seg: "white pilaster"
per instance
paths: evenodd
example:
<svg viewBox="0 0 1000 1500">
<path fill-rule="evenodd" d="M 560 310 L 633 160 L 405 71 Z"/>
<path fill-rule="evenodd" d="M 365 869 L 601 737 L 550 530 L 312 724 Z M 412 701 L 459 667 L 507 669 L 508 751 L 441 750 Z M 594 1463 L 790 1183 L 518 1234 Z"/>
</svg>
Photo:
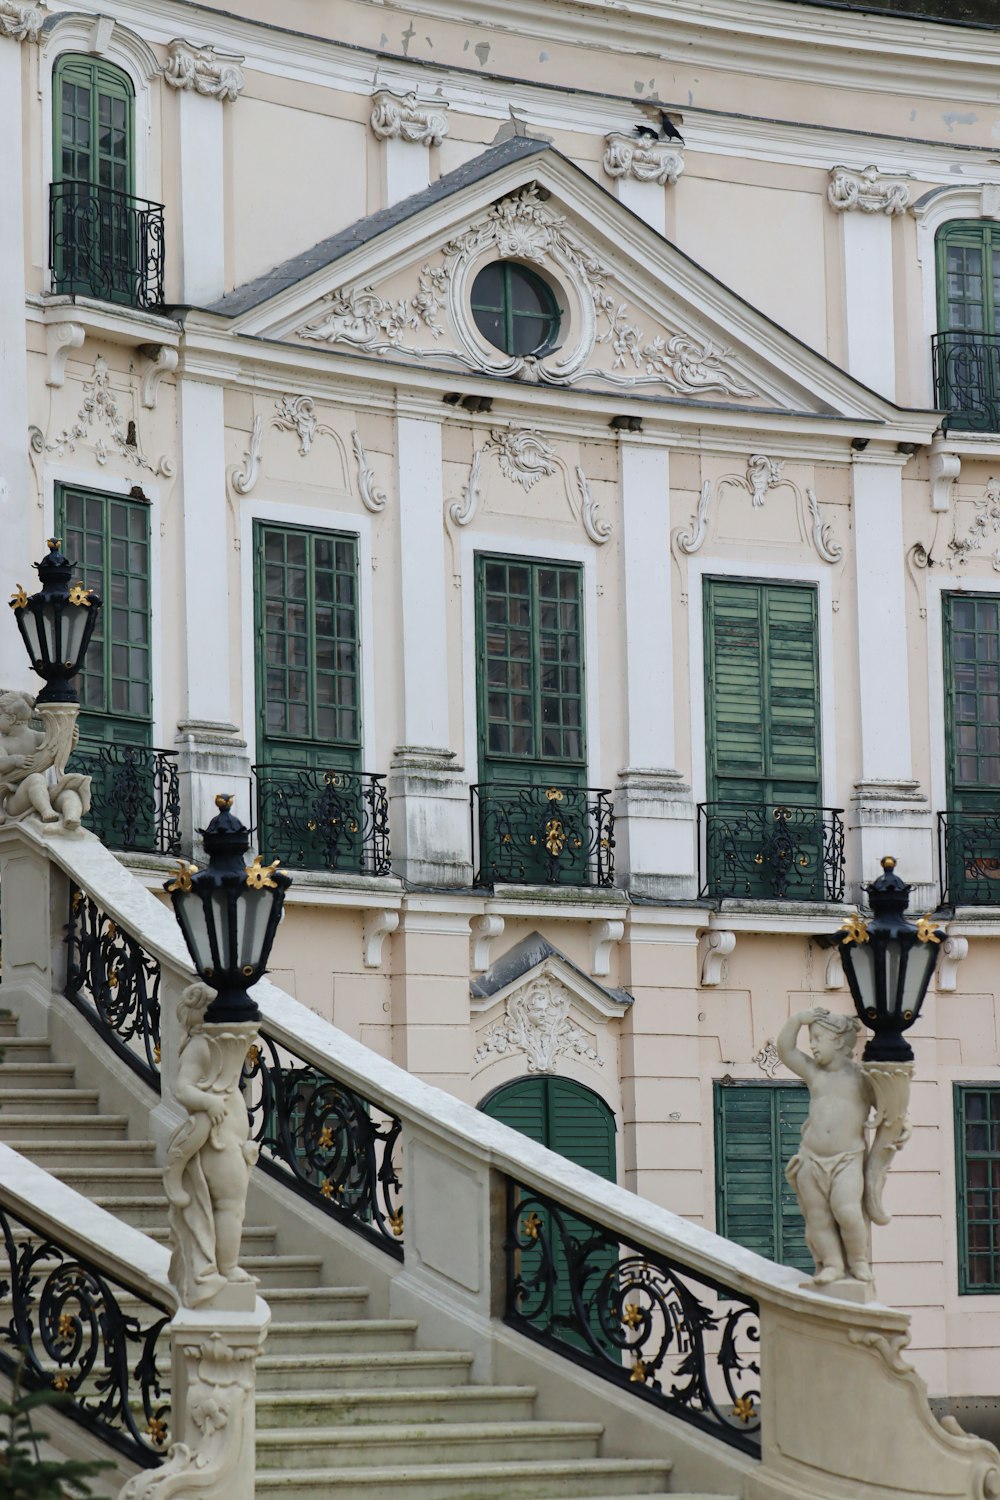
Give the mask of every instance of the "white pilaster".
<svg viewBox="0 0 1000 1500">
<path fill-rule="evenodd" d="M 619 200 L 641 218 L 662 236 L 665 226 L 665 207 L 664 188 L 656 182 L 648 182 L 638 181 L 631 177 L 624 177 L 618 180 L 617 189 Z"/>
<path fill-rule="evenodd" d="M 380 88 L 373 93 L 370 123 L 373 132 L 383 144 L 384 182 L 384 203 L 389 206 L 427 187 L 430 181 L 431 164 L 430 149 L 440 145 L 448 131 L 447 103 L 440 95 L 422 101 L 415 92 L 397 93 L 387 88 Z"/>
<path fill-rule="evenodd" d="M 32 593 L 37 585 L 32 568 L 38 543 L 32 539 L 31 518 L 36 509 L 29 501 L 27 378 L 24 293 L 25 285 L 22 144 L 22 49 L 16 40 L 7 39 L 0 30 L 0 139 L 3 143 L 3 207 L 0 213 L 0 412 L 0 537 L 0 605 L 6 601 L 20 582 Z M 0 687 L 36 691 L 39 683 L 33 680 L 19 635 L 11 618 L 0 632 Z"/>
<path fill-rule="evenodd" d="M 398 503 L 400 535 L 403 666 L 403 744 L 396 748 L 389 780 L 394 868 L 410 883 L 430 885 L 466 884 L 472 878 L 467 785 L 450 743 L 446 598 L 449 585 L 444 551 L 442 447 L 441 424 L 435 420 L 400 415 L 397 421 Z"/>
<path fill-rule="evenodd" d="M 665 448 L 622 441 L 621 466 L 627 693 L 626 720 L 628 765 L 621 773 L 617 800 L 619 867 L 627 888 L 661 896 L 689 894 L 694 875 L 694 811 L 689 789 L 673 766 L 675 751 L 673 682 L 669 486 L 669 451 Z"/>
<path fill-rule="evenodd" d="M 881 460 L 856 458 L 852 468 L 852 503 L 854 523 L 858 642 L 857 675 L 860 707 L 861 771 L 850 813 L 851 826 L 859 832 L 851 842 L 855 863 L 850 875 L 855 884 L 876 878 L 882 855 L 894 855 L 904 879 L 915 886 L 913 908 L 933 903 L 933 845 L 930 809 L 913 776 L 908 671 L 902 501 L 902 460 L 894 455 Z"/>
<path fill-rule="evenodd" d="M 844 213 L 843 223 L 848 362 L 849 372 L 865 384 L 891 400 L 895 394 L 895 342 L 893 304 L 892 221 L 886 216 Z"/>
<path fill-rule="evenodd" d="M 411 145 L 399 138 L 385 140 L 383 144 L 385 175 L 385 205 L 390 206 L 420 191 L 429 185 L 430 175 L 430 151 L 425 147 Z"/>
<path fill-rule="evenodd" d="M 224 293 L 224 198 L 223 103 L 218 99 L 188 89 L 179 93 L 181 168 L 181 297 L 186 304 L 203 305 L 218 299 Z"/>
</svg>

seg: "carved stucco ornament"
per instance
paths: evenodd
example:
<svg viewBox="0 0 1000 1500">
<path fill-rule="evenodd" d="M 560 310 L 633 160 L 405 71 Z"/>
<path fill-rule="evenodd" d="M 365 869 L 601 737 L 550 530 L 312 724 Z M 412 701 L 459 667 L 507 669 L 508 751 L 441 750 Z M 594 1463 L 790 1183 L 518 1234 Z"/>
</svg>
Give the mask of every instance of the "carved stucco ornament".
<svg viewBox="0 0 1000 1500">
<path fill-rule="evenodd" d="M 587 476 L 580 465 L 575 466 L 574 483 L 569 480 L 568 466 L 542 434 L 534 429 L 511 428 L 507 430 L 493 429 L 488 440 L 474 451 L 468 482 L 462 488 L 459 499 L 446 501 L 446 518 L 455 526 L 466 527 L 475 519 L 481 499 L 482 470 L 484 461 L 493 454 L 504 477 L 520 485 L 527 493 L 541 479 L 562 472 L 567 502 L 589 539 L 597 545 L 603 545 L 612 537 L 612 524 L 600 516 L 598 502 L 594 499 Z"/>
<path fill-rule="evenodd" d="M 967 530 L 963 535 L 959 536 L 956 526 L 948 543 L 948 549 L 953 562 L 965 564 L 1000 534 L 1000 480 L 990 476 L 982 496 L 973 500 L 974 512 Z M 992 566 L 994 571 L 1000 572 L 1000 546 L 992 553 Z"/>
<path fill-rule="evenodd" d="M 77 741 L 76 725 L 80 705 L 54 702 L 37 705 L 31 695 L 12 690 L 0 694 L 0 824 L 37 821 L 46 835 L 76 833 L 91 804 L 91 777 L 65 769 Z M 20 587 L 11 602 L 17 610 L 27 604 L 27 597 Z M 44 726 L 41 732 L 33 727 L 31 720 L 36 716 Z M 86 602 L 85 591 L 81 591 L 81 602 Z"/>
<path fill-rule="evenodd" d="M 646 137 L 615 132 L 606 135 L 603 162 L 604 171 L 613 179 L 630 178 L 640 183 L 675 184 L 685 168 L 683 153 L 675 144 Z"/>
<path fill-rule="evenodd" d="M 692 556 L 701 548 L 707 536 L 712 504 L 728 488 L 742 489 L 750 496 L 752 510 L 757 510 L 763 507 L 771 491 L 781 488 L 789 489 L 794 497 L 803 531 L 822 560 L 833 565 L 842 559 L 844 548 L 834 538 L 831 525 L 823 520 L 815 490 L 808 486 L 804 493 L 790 480 L 784 477 L 784 463 L 761 454 L 754 454 L 749 458 L 745 475 L 723 475 L 714 486 L 707 479 L 703 484 L 697 508 L 687 528 L 675 533 L 676 545 L 681 553 Z"/>
<path fill-rule="evenodd" d="M 348 470 L 346 449 L 340 434 L 333 428 L 319 420 L 313 397 L 285 394 L 275 400 L 273 413 L 266 421 L 263 414 L 257 412 L 252 422 L 249 446 L 243 455 L 242 464 L 232 469 L 229 476 L 232 491 L 239 496 L 250 495 L 259 478 L 266 431 L 272 430 L 293 433 L 297 439 L 299 456 L 308 457 L 317 438 L 323 436 L 332 440 L 339 451 L 345 478 Z M 377 514 L 384 510 L 387 500 L 386 493 L 379 488 L 360 434 L 356 430 L 351 435 L 358 475 L 358 493 L 367 510 Z"/>
<path fill-rule="evenodd" d="M 0 0 L 0 37 L 6 37 L 16 41 L 37 41 L 45 18 L 44 10 L 40 4 L 30 3 L 20 3 L 20 0 Z"/>
<path fill-rule="evenodd" d="M 558 1057 L 564 1055 L 582 1058 L 600 1067 L 604 1064 L 587 1034 L 568 1018 L 573 999 L 568 989 L 554 977 L 542 975 L 513 992 L 506 1001 L 503 1017 L 490 1025 L 483 1034 L 474 1054 L 477 1064 L 516 1050 L 526 1054 L 528 1072 L 554 1072 Z"/>
<path fill-rule="evenodd" d="M 223 101 L 235 101 L 245 86 L 245 76 L 241 64 L 244 60 L 243 55 L 224 53 L 209 45 L 199 46 L 177 37 L 167 45 L 167 61 L 163 68 L 163 75 L 168 85 L 182 91 L 188 90 Z"/>
<path fill-rule="evenodd" d="M 113 452 L 120 458 L 158 477 L 171 478 L 175 472 L 174 461 L 163 455 L 155 464 L 143 455 L 139 442 L 137 421 L 126 417 L 121 409 L 119 395 L 112 386 L 110 370 L 103 356 L 98 354 L 94 363 L 91 379 L 83 384 L 84 399 L 73 424 L 60 432 L 50 441 L 44 442 L 44 451 L 53 453 L 61 460 L 67 453 L 75 453 L 78 444 L 90 442 L 93 431 L 101 429 L 93 439 L 93 450 L 96 461 L 102 467 L 107 464 Z"/>
<path fill-rule="evenodd" d="M 720 394 L 743 400 L 760 395 L 731 364 L 729 352 L 692 333 L 664 328 L 646 336 L 630 307 L 611 283 L 612 272 L 573 234 L 564 217 L 550 208 L 535 183 L 492 205 L 482 218 L 442 247 L 439 260 L 425 262 L 416 273 L 416 284 L 408 294 L 384 298 L 371 285 L 340 287 L 328 295 L 320 309 L 294 331 L 299 339 L 315 343 L 345 346 L 375 355 L 456 362 L 465 367 L 542 384 L 597 380 L 625 389 L 657 384 L 688 395 Z M 549 271 L 559 283 L 571 286 L 579 300 L 570 341 L 543 355 L 511 356 L 486 344 L 471 317 L 470 280 L 489 254 L 531 262 Z M 413 335 L 426 331 L 439 342 L 445 333 L 444 310 L 458 343 L 450 347 L 414 341 Z M 591 363 L 595 350 L 604 344 L 612 354 L 612 367 L 607 370 Z"/>
<path fill-rule="evenodd" d="M 398 140 L 427 147 L 438 147 L 448 133 L 447 104 L 445 100 L 421 101 L 415 91 L 400 95 L 388 89 L 379 89 L 373 95 L 370 122 L 374 134 L 380 139 Z"/>
<path fill-rule="evenodd" d="M 841 166 L 831 168 L 827 195 L 830 206 L 837 212 L 859 211 L 870 214 L 880 213 L 890 217 L 902 214 L 907 210 L 910 200 L 910 188 L 906 182 L 883 175 L 875 165 L 870 165 L 860 171 Z"/>
</svg>

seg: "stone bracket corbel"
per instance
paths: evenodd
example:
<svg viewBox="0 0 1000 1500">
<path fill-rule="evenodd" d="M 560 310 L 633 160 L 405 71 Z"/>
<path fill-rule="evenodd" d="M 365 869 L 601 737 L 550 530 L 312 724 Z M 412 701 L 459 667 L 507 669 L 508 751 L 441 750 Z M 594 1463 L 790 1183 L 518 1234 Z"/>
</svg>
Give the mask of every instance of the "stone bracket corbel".
<svg viewBox="0 0 1000 1500">
<path fill-rule="evenodd" d="M 955 992 L 957 985 L 957 967 L 968 955 L 969 943 L 967 938 L 955 936 L 946 938 L 942 946 L 937 972 L 937 989 L 941 992 Z"/>
<path fill-rule="evenodd" d="M 624 921 L 619 919 L 594 921 L 591 926 L 591 973 L 598 978 L 609 975 L 611 950 L 624 936 Z"/>
<path fill-rule="evenodd" d="M 734 951 L 736 944 L 736 933 L 728 930 L 713 930 L 704 935 L 701 947 L 701 973 L 700 982 L 703 987 L 715 987 L 721 983 L 727 958 Z"/>
<path fill-rule="evenodd" d="M 144 374 L 142 382 L 142 403 L 145 408 L 155 409 L 157 402 L 159 386 L 164 377 L 175 372 L 179 362 L 179 355 L 177 350 L 164 345 L 141 345 L 139 351 L 150 363 Z"/>
<path fill-rule="evenodd" d="M 381 966 L 385 939 L 398 929 L 400 919 L 399 912 L 395 910 L 380 910 L 367 914 L 363 926 L 364 952 L 364 965 L 368 968 L 377 968 Z"/>
<path fill-rule="evenodd" d="M 65 382 L 65 365 L 72 352 L 81 349 L 85 341 L 86 331 L 82 325 L 72 322 L 59 322 L 46 326 L 46 347 L 48 362 L 46 382 L 48 386 L 62 388 Z"/>
<path fill-rule="evenodd" d="M 825 988 L 829 990 L 835 990 L 843 988 L 845 979 L 841 955 L 839 948 L 833 948 L 829 954 L 826 965 L 825 976 Z"/>
<path fill-rule="evenodd" d="M 505 918 L 495 914 L 485 914 L 472 919 L 470 926 L 472 938 L 472 956 L 471 965 L 473 972 L 480 973 L 488 969 L 491 963 L 491 950 L 493 942 L 501 937 L 505 928 Z"/>
<path fill-rule="evenodd" d="M 960 456 L 934 444 L 931 449 L 929 462 L 931 493 L 931 508 L 933 512 L 943 513 L 948 511 L 961 469 L 961 460 Z"/>
</svg>

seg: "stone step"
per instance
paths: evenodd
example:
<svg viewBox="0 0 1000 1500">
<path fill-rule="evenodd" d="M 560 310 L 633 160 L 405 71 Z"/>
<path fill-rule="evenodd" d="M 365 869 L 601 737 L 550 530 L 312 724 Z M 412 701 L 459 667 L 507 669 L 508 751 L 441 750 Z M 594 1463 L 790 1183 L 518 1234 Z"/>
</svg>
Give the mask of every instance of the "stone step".
<svg viewBox="0 0 1000 1500">
<path fill-rule="evenodd" d="M 5 1064 L 36 1063 L 45 1063 L 51 1061 L 50 1044 L 46 1038 L 34 1037 L 24 1037 L 14 1035 L 3 1038 L 0 1044 Z"/>
<path fill-rule="evenodd" d="M 88 1194 L 94 1202 L 122 1221 L 152 1236 L 155 1229 L 157 1239 L 165 1242 L 168 1234 L 167 1219 L 167 1205 L 162 1189 L 162 1174 L 158 1184 L 160 1189 L 158 1193 L 127 1195 L 120 1192 L 109 1194 L 99 1192 Z"/>
<path fill-rule="evenodd" d="M 63 1124 L 70 1119 L 75 1120 L 78 1116 L 95 1114 L 99 1110 L 100 1098 L 98 1091 L 78 1088 L 60 1089 L 0 1087 L 0 1109 L 21 1115 L 30 1115 L 46 1117 L 53 1111 L 60 1111 Z"/>
<path fill-rule="evenodd" d="M 91 1143 L 99 1152 L 108 1140 L 125 1141 L 129 1125 L 128 1116 L 88 1113 L 78 1119 L 75 1112 L 76 1091 L 70 1095 L 72 1107 L 47 1116 L 13 1109 L 5 1098 L 0 1097 L 0 1109 L 3 1115 L 3 1140 L 27 1154 L 27 1147 L 39 1144 L 49 1145 L 53 1139 L 60 1145 L 66 1145 L 66 1135 L 72 1131 L 74 1148 L 82 1149 L 82 1143 Z"/>
<path fill-rule="evenodd" d="M 243 1252 L 249 1254 L 266 1255 L 272 1252 L 277 1233 L 277 1227 L 272 1225 L 245 1225 L 242 1237 Z M 147 1237 L 161 1244 L 167 1244 L 169 1240 L 169 1229 L 166 1223 L 143 1229 Z"/>
<path fill-rule="evenodd" d="M 45 1163 L 47 1169 L 56 1177 L 81 1194 L 103 1203 L 108 1198 L 123 1198 L 146 1199 L 158 1195 L 160 1221 L 166 1216 L 166 1206 L 162 1193 L 162 1171 L 156 1167 L 93 1164 L 64 1166 Z"/>
<path fill-rule="evenodd" d="M 323 1262 L 320 1256 L 255 1253 L 241 1258 L 241 1266 L 252 1275 L 257 1277 L 262 1287 L 290 1288 L 307 1287 L 318 1287 Z"/>
<path fill-rule="evenodd" d="M 538 1500 L 539 1495 L 551 1500 L 577 1500 L 588 1492 L 612 1500 L 625 1496 L 662 1496 L 668 1487 L 670 1461 L 613 1458 L 570 1461 L 540 1461 L 394 1467 L 369 1465 L 345 1469 L 319 1468 L 280 1471 L 258 1469 L 255 1494 L 275 1500 L 348 1500 L 464 1500 Z"/>
<path fill-rule="evenodd" d="M 539 1462 L 595 1458 L 604 1429 L 600 1423 L 530 1421 L 500 1425 L 494 1423 L 382 1424 L 372 1426 L 310 1427 L 306 1443 L 299 1428 L 272 1428 L 257 1432 L 256 1458 L 258 1471 L 276 1468 L 284 1470 L 319 1465 L 336 1468 L 361 1466 L 377 1451 L 380 1462 L 395 1468 L 428 1463 L 437 1466 L 502 1462 L 511 1452 Z"/>
<path fill-rule="evenodd" d="M 9 1012 L 0 1011 L 0 1038 L 5 1038 L 17 1035 L 18 1023 L 18 1017 Z"/>
<path fill-rule="evenodd" d="M 332 1322 L 328 1329 L 328 1343 L 325 1352 L 330 1354 L 399 1352 L 412 1350 L 418 1325 L 416 1320 L 370 1318 L 352 1319 L 344 1318 Z"/>
<path fill-rule="evenodd" d="M 259 1393 L 257 1400 L 257 1429 L 288 1427 L 307 1428 L 357 1424 L 363 1425 L 412 1423 L 420 1425 L 465 1422 L 517 1423 L 530 1421 L 537 1390 L 530 1386 L 456 1386 L 373 1390 L 366 1387 L 336 1392 L 312 1393 Z"/>
<path fill-rule="evenodd" d="M 312 1353 L 317 1352 L 316 1345 L 325 1338 L 327 1324 L 330 1320 L 361 1319 L 365 1314 L 369 1295 L 366 1287 L 321 1287 L 317 1288 L 268 1288 L 267 1299 L 273 1315 L 266 1346 L 269 1353 L 287 1353 L 299 1346 L 304 1346 Z"/>
<path fill-rule="evenodd" d="M 64 1139 L 32 1139 L 19 1141 L 17 1149 L 25 1156 L 56 1176 L 63 1176 L 64 1169 L 77 1169 L 82 1166 L 94 1172 L 107 1173 L 132 1170 L 153 1169 L 162 1183 L 162 1173 L 155 1165 L 155 1144 L 149 1140 L 104 1140 L 96 1142 L 74 1135 Z"/>
<path fill-rule="evenodd" d="M 0 1096 L 7 1087 L 22 1089 L 50 1089 L 73 1090 L 75 1071 L 73 1064 L 15 1061 L 6 1060 L 0 1063 Z"/>
<path fill-rule="evenodd" d="M 416 1351 L 381 1353 L 322 1354 L 270 1354 L 270 1339 L 258 1361 L 258 1390 L 263 1391 L 292 1392 L 317 1392 L 348 1389 L 355 1390 L 362 1381 L 367 1388 L 407 1388 L 466 1384 L 474 1358 L 468 1351 Z M 273 1297 L 269 1301 L 274 1312 Z"/>
</svg>

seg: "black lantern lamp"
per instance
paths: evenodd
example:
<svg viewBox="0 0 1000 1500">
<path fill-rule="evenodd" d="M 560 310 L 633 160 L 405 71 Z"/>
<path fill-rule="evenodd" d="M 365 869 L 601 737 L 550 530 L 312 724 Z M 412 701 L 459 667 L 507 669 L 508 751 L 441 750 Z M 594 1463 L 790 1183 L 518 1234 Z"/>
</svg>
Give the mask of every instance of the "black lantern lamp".
<svg viewBox="0 0 1000 1500">
<path fill-rule="evenodd" d="M 59 539 L 53 538 L 48 541 L 49 553 L 36 567 L 42 587 L 37 593 L 29 597 L 20 585 L 10 600 L 33 670 L 46 680 L 36 704 L 55 703 L 78 704 L 78 694 L 70 679 L 80 671 L 100 614 L 101 600 L 93 591 L 70 581 L 75 565 L 62 554 Z"/>
<path fill-rule="evenodd" d="M 166 884 L 187 947 L 200 978 L 219 993 L 206 1009 L 205 1020 L 211 1023 L 235 1023 L 259 1020 L 259 1010 L 246 991 L 264 974 L 291 877 L 279 869 L 278 861 L 264 865 L 259 854 L 249 867 L 242 860 L 249 846 L 249 832 L 232 811 L 233 796 L 216 796 L 217 814 L 201 833 L 209 860 L 208 868 L 202 871 L 182 861 L 177 875 Z"/>
<path fill-rule="evenodd" d="M 918 919 L 916 926 L 904 917 L 911 889 L 895 873 L 895 860 L 888 856 L 881 860 L 883 875 L 867 886 L 872 912 L 870 921 L 852 915 L 837 936 L 842 962 L 859 1018 L 873 1033 L 863 1052 L 865 1062 L 911 1062 L 915 1056 L 903 1033 L 917 1021 L 946 933 L 933 927 L 930 914 Z"/>
</svg>

